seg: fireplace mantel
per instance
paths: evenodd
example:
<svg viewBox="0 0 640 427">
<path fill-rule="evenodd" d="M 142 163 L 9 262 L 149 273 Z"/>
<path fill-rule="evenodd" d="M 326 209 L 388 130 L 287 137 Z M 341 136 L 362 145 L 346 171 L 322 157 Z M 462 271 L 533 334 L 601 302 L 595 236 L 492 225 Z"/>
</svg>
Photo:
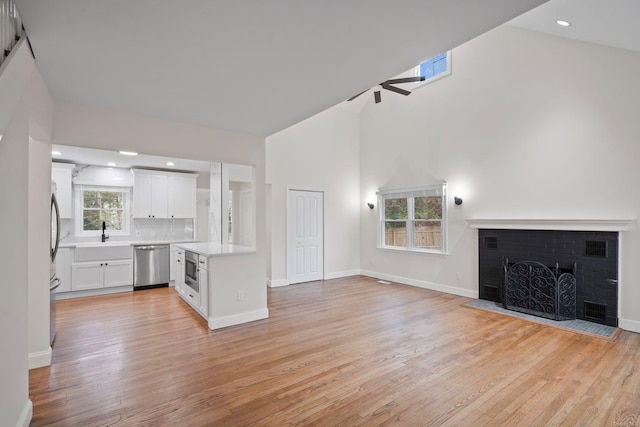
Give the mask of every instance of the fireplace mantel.
<svg viewBox="0 0 640 427">
<path fill-rule="evenodd" d="M 586 231 L 629 231 L 635 223 L 637 219 L 468 219 L 467 221 L 472 229 L 510 229 L 533 230 Z"/>
</svg>

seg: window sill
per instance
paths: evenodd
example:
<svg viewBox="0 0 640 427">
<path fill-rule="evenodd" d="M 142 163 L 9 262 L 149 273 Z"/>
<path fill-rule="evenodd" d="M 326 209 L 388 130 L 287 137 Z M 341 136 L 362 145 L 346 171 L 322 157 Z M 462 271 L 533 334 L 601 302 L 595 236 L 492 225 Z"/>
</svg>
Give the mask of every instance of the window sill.
<svg viewBox="0 0 640 427">
<path fill-rule="evenodd" d="M 411 249 L 394 247 L 384 246 L 377 246 L 377 249 L 383 251 L 401 253 L 421 254 L 425 255 L 448 256 L 449 253 L 436 250 L 420 249 Z"/>
</svg>

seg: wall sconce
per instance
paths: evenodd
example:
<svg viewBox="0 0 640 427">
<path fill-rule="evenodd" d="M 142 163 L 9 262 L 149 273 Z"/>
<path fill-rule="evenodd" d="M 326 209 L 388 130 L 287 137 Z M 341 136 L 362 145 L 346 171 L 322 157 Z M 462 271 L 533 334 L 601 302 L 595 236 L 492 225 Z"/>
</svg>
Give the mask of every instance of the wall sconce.
<svg viewBox="0 0 640 427">
<path fill-rule="evenodd" d="M 369 208 L 369 209 L 373 210 L 374 208 L 374 204 L 370 202 L 368 202 L 367 205 Z"/>
<path fill-rule="evenodd" d="M 462 198 L 456 196 L 455 198 L 454 196 L 454 201 L 455 205 L 462 205 L 463 201 Z"/>
</svg>

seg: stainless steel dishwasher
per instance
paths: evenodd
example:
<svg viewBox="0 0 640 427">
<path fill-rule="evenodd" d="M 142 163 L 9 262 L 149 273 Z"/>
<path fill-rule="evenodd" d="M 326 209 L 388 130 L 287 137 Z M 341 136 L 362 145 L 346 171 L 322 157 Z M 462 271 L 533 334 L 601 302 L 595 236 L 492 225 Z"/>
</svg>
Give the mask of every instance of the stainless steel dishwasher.
<svg viewBox="0 0 640 427">
<path fill-rule="evenodd" d="M 145 288 L 168 286 L 170 278 L 169 267 L 169 245 L 143 245 L 139 246 L 134 246 L 134 290 Z"/>
</svg>

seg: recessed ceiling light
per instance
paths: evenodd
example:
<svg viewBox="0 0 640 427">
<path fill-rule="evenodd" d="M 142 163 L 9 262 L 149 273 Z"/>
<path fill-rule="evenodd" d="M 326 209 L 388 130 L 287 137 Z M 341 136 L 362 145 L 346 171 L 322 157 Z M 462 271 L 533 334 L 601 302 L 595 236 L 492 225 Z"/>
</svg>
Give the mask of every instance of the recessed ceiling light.
<svg viewBox="0 0 640 427">
<path fill-rule="evenodd" d="M 137 156 L 138 154 L 137 152 L 127 151 L 121 151 L 123 150 L 119 151 L 120 154 L 130 156 Z"/>
<path fill-rule="evenodd" d="M 62 153 L 58 151 L 53 150 L 51 154 L 57 156 L 62 155 Z"/>
<path fill-rule="evenodd" d="M 571 23 L 565 20 L 557 20 L 556 23 L 561 26 L 566 27 L 570 26 L 571 24 Z"/>
<path fill-rule="evenodd" d="M 121 181 L 125 179 L 121 177 L 113 177 L 112 179 L 117 181 Z"/>
<path fill-rule="evenodd" d="M 175 166 L 175 163 L 171 162 L 167 162 L 166 165 L 169 166 Z"/>
<path fill-rule="evenodd" d="M 117 165 L 113 162 L 109 162 L 108 161 L 107 166 L 113 167 Z"/>
</svg>

